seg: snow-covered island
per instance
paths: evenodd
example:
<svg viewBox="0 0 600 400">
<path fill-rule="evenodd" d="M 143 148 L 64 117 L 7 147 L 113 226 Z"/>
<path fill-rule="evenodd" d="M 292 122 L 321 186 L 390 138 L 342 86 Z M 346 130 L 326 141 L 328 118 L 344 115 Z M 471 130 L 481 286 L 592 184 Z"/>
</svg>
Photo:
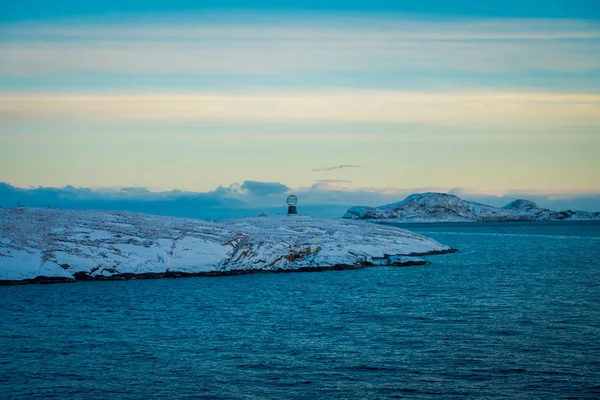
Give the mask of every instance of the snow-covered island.
<svg viewBox="0 0 600 400">
<path fill-rule="evenodd" d="M 541 207 L 531 201 L 519 199 L 512 202 L 501 208 L 463 200 L 456 196 L 451 194 L 429 192 L 421 194 L 413 194 L 400 202 L 378 207 L 351 207 L 342 218 L 358 220 L 379 220 L 385 222 L 421 223 L 430 222 L 485 222 L 508 221 L 540 221 L 563 220 L 600 220 L 600 213 L 595 213 L 583 211 L 553 211 Z"/>
<path fill-rule="evenodd" d="M 76 280 L 144 278 L 212 275 L 228 275 L 266 271 L 276 272 L 358 268 L 366 266 L 390 266 L 421 265 L 427 262 L 417 256 L 448 253 L 455 250 L 430 238 L 397 228 L 375 225 L 360 221 L 322 219 L 300 216 L 260 217 L 221 221 L 207 221 L 124 212 L 76 211 L 69 210 L 16 208 L 12 209 L 0 209 L 0 284 L 72 281 Z"/>
</svg>

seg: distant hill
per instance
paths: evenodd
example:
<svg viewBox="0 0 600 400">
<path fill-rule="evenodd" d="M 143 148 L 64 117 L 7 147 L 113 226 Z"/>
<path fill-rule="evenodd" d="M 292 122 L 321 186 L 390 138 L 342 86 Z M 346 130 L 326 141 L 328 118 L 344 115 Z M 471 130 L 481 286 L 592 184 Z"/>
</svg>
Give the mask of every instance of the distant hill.
<svg viewBox="0 0 600 400">
<path fill-rule="evenodd" d="M 539 206 L 535 203 L 524 199 L 516 200 L 500 208 L 478 203 L 466 201 L 452 194 L 428 192 L 421 194 L 412 194 L 402 201 L 378 207 L 369 207 L 359 206 L 350 208 L 342 218 L 348 219 L 375 220 L 382 220 L 392 222 L 424 223 L 429 222 L 483 222 L 506 221 L 538 221 L 561 220 L 600 220 L 600 213 L 581 211 L 553 211 Z"/>
</svg>

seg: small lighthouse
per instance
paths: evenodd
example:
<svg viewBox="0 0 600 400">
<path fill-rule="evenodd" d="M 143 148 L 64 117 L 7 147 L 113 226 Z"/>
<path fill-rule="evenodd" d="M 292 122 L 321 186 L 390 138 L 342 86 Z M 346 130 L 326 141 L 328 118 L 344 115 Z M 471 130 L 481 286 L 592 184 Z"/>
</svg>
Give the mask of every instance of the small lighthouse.
<svg viewBox="0 0 600 400">
<path fill-rule="evenodd" d="M 296 205 L 298 201 L 297 197 L 294 195 L 289 195 L 286 201 L 288 205 L 288 215 L 295 215 L 297 214 L 297 210 Z"/>
</svg>

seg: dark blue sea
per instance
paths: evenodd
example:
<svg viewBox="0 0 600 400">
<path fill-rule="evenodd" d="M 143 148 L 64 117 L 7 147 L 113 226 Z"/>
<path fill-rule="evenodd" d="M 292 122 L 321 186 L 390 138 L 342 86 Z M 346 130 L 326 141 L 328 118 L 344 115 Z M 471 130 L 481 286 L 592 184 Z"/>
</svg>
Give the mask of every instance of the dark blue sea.
<svg viewBox="0 0 600 400">
<path fill-rule="evenodd" d="M 367 398 L 462 399 L 466 398 L 575 399 L 600 398 L 600 223 L 506 223 L 502 224 L 417 225 L 408 227 L 459 249 L 459 253 L 429 257 L 433 264 L 420 267 L 376 267 L 357 270 L 286 274 L 261 274 L 225 277 L 97 282 L 0 287 L 0 399 L 82 399 L 205 398 L 216 399 L 299 398 Z"/>
</svg>

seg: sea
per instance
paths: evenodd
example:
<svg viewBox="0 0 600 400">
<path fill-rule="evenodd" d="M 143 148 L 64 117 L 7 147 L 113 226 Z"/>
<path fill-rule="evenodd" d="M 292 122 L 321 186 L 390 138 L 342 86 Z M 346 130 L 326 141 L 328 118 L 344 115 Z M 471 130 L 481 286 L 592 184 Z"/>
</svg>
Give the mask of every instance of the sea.
<svg viewBox="0 0 600 400">
<path fill-rule="evenodd" d="M 356 270 L 151 280 L 112 281 L 0 287 L 0 399 L 317 399 L 321 398 L 362 399 L 408 398 L 413 399 L 596 399 L 600 397 L 600 223 L 582 222 L 554 223 L 436 224 L 402 226 L 459 249 L 457 253 L 427 257 L 431 264 L 417 267 L 373 267 Z"/>
</svg>

